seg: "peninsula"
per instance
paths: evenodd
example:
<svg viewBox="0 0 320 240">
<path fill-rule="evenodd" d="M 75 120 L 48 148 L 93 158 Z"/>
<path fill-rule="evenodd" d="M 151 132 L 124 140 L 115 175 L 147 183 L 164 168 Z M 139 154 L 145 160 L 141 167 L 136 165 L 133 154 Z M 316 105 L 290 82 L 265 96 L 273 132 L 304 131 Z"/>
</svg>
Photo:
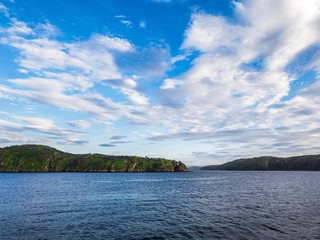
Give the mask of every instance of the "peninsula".
<svg viewBox="0 0 320 240">
<path fill-rule="evenodd" d="M 118 156 L 98 154 L 73 154 L 64 152 L 48 146 L 40 145 L 20 145 L 14 146 L 0 148 L 0 172 L 185 172 L 189 170 L 182 162 L 160 158 L 155 158 L 131 156 Z"/>
<path fill-rule="evenodd" d="M 265 171 L 320 171 L 320 155 L 304 155 L 302 156 L 298 156 L 283 158 L 267 156 L 252 158 L 247 158 L 235 160 L 221 165 L 211 165 L 200 168 L 200 170 L 231 170 L 252 171 L 256 171 L 260 170 Z"/>
</svg>

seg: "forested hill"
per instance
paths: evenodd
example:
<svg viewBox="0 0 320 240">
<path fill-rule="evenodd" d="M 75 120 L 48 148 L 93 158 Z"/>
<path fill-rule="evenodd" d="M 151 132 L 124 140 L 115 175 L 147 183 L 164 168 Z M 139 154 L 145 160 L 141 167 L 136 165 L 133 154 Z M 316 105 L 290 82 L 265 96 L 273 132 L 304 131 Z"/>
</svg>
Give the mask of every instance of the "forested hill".
<svg viewBox="0 0 320 240">
<path fill-rule="evenodd" d="M 131 156 L 116 156 L 97 154 L 74 154 L 63 152 L 47 146 L 41 145 L 18 145 L 20 146 L 15 146 L 0 148 L 0 172 L 183 172 L 188 171 L 187 167 L 181 162 L 159 158 L 154 158 Z"/>
<path fill-rule="evenodd" d="M 261 157 L 241 159 L 236 160 L 220 165 L 213 165 L 202 167 L 201 170 L 258 170 L 273 171 L 271 170 L 288 171 L 320 171 L 320 155 L 305 155 L 303 156 L 298 156 L 285 158 L 273 157 Z"/>
</svg>

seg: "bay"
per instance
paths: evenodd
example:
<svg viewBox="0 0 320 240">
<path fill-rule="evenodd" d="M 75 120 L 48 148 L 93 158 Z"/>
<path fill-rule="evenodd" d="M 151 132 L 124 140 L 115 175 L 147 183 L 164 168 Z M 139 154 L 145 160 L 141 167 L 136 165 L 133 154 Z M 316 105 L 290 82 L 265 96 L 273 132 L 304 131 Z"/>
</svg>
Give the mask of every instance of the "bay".
<svg viewBox="0 0 320 240">
<path fill-rule="evenodd" d="M 209 171 L 204 172 L 170 173 L 0 173 L 0 239 L 320 239 L 320 172 L 249 172 Z"/>
</svg>

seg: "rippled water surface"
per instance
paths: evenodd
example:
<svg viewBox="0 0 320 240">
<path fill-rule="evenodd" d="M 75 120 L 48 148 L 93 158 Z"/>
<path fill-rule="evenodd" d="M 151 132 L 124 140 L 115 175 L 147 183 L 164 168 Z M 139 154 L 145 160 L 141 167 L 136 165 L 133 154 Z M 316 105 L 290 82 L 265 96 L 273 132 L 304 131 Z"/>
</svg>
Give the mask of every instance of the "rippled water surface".
<svg viewBox="0 0 320 240">
<path fill-rule="evenodd" d="M 320 172 L 233 172 L 213 171 L 211 172 L 165 173 L 34 173 L 0 174 L 0 239 L 320 239 Z"/>
</svg>

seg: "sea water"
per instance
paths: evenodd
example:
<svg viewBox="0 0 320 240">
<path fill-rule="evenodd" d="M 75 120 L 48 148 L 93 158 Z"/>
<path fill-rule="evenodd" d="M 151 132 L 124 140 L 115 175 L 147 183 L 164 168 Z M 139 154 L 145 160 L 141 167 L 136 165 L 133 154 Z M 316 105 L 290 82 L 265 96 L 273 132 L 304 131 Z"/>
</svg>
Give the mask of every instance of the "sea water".
<svg viewBox="0 0 320 240">
<path fill-rule="evenodd" d="M 170 173 L 0 173 L 0 239 L 191 239 L 320 239 L 320 172 L 248 172 L 211 171 L 205 172 Z"/>
</svg>

